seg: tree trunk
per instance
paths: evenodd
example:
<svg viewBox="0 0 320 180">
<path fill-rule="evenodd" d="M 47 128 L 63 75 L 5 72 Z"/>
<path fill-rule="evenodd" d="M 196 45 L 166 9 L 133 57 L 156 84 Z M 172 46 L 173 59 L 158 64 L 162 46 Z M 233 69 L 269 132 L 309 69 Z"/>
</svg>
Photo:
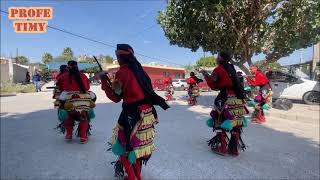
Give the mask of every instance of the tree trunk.
<svg viewBox="0 0 320 180">
<path fill-rule="evenodd" d="M 247 58 L 247 62 L 249 66 L 253 65 L 251 58 Z"/>
<path fill-rule="evenodd" d="M 238 65 L 238 66 L 246 75 L 250 75 L 250 71 L 247 69 L 249 68 L 247 68 L 242 64 L 243 65 Z"/>
</svg>

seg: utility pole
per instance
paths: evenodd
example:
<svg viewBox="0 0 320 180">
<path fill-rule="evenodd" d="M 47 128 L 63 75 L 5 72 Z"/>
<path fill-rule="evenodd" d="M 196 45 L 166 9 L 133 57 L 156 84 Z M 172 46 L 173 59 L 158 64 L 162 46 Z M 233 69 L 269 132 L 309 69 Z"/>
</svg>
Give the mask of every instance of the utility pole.
<svg viewBox="0 0 320 180">
<path fill-rule="evenodd" d="M 310 71 L 310 79 L 313 80 L 315 79 L 317 74 L 316 71 L 317 63 L 319 63 L 320 61 L 320 43 L 318 43 L 314 45 L 313 48 L 313 53 L 311 66 Z"/>
<path fill-rule="evenodd" d="M 14 76 L 13 71 L 13 60 L 11 56 L 8 60 L 8 64 L 9 68 L 8 69 L 9 73 L 8 71 L 9 75 L 9 82 L 11 82 L 12 84 L 13 80 L 13 74 Z"/>
<path fill-rule="evenodd" d="M 299 68 L 301 72 L 302 70 L 302 64 L 301 66 L 302 62 L 303 56 L 302 57 L 303 53 L 303 50 L 300 50 L 300 64 Z"/>
</svg>

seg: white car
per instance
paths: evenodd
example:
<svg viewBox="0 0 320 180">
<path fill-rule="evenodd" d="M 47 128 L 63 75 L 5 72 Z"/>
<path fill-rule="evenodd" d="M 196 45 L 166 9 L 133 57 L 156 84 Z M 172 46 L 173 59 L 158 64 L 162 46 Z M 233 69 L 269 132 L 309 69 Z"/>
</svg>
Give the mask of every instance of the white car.
<svg viewBox="0 0 320 180">
<path fill-rule="evenodd" d="M 188 86 L 186 80 L 184 79 L 174 79 L 172 82 L 172 84 L 175 90 L 176 89 L 180 89 L 184 90 L 187 89 Z"/>
<path fill-rule="evenodd" d="M 295 100 L 302 100 L 307 104 L 320 104 L 320 87 L 319 82 L 305 79 L 294 75 L 277 71 L 271 71 L 266 74 L 270 81 L 270 83 L 272 87 L 273 94 L 273 98 L 277 99 L 281 98 Z"/>
</svg>

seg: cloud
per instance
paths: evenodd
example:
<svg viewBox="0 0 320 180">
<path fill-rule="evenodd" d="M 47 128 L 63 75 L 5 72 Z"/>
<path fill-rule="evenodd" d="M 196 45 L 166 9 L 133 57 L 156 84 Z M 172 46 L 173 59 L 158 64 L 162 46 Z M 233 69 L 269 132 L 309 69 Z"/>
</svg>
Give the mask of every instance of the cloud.
<svg viewBox="0 0 320 180">
<path fill-rule="evenodd" d="M 148 44 L 152 43 L 152 41 L 146 40 L 143 41 L 144 44 Z"/>
</svg>

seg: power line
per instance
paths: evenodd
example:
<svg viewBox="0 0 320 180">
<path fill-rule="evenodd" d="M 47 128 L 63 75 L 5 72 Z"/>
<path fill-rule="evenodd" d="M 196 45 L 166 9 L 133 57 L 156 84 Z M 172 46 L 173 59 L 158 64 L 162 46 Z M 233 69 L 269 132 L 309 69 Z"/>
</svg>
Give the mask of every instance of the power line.
<svg viewBox="0 0 320 180">
<path fill-rule="evenodd" d="M 112 45 L 96 40 L 92 39 L 82 35 L 79 35 L 75 33 L 65 30 L 55 27 L 48 25 L 47 27 L 51 28 L 52 29 L 66 33 L 71 35 L 85 39 L 89 41 L 95 42 L 109 47 L 115 48 L 117 47 Z"/>
<path fill-rule="evenodd" d="M 147 27 L 140 31 L 134 34 L 129 35 L 129 38 L 134 36 L 137 37 L 141 36 L 141 32 L 142 33 L 146 31 L 155 27 L 156 27 L 157 24 L 153 24 L 155 25 L 152 25 L 148 27 Z"/>
<path fill-rule="evenodd" d="M 87 40 L 93 42 L 103 45 L 107 46 L 108 47 L 116 48 L 117 47 L 108 43 L 104 43 L 104 42 L 93 39 L 86 36 L 77 34 L 60 28 L 48 25 L 47 26 L 47 27 L 52 29 L 58 31 L 71 35 Z M 141 53 L 135 52 L 135 54 L 144 57 L 149 58 L 151 59 L 160 61 L 177 65 L 181 66 L 182 64 L 175 63 L 170 60 L 171 61 L 161 59 L 154 57 L 146 55 Z M 2 13 L 9 14 L 8 12 L 1 10 Z M 149 27 L 144 29 L 144 30 L 152 28 L 152 26 Z M 155 26 L 154 24 L 153 26 Z"/>
</svg>

